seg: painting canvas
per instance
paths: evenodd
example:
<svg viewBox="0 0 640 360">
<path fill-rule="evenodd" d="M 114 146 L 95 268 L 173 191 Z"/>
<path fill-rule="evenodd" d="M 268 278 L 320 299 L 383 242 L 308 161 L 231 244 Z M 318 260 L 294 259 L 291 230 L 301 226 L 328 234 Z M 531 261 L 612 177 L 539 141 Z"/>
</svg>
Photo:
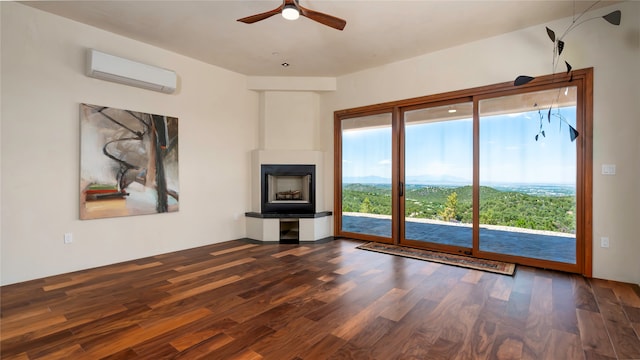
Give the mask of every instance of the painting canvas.
<svg viewBox="0 0 640 360">
<path fill-rule="evenodd" d="M 172 212 L 179 211 L 178 145 L 178 118 L 87 104 L 80 104 L 81 140 L 80 219 L 89 219 Z"/>
</svg>

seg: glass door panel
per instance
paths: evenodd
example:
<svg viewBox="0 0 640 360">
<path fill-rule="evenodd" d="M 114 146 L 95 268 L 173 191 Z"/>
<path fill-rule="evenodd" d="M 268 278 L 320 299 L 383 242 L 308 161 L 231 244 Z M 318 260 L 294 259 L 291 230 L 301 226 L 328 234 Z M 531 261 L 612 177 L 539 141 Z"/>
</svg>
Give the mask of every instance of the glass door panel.
<svg viewBox="0 0 640 360">
<path fill-rule="evenodd" d="M 377 237 L 392 238 L 392 113 L 381 114 L 347 119 L 341 121 L 342 173 L 341 189 L 342 193 L 342 205 L 341 228 L 342 232 L 362 234 Z"/>
<path fill-rule="evenodd" d="M 404 182 L 405 186 L 403 202 L 404 214 L 401 242 L 409 242 L 413 245 L 446 249 L 448 247 L 465 248 L 467 252 L 472 248 L 473 195 L 473 102 L 467 102 L 443 106 L 432 107 L 404 112 Z"/>
<path fill-rule="evenodd" d="M 576 87 L 563 88 L 501 97 L 479 101 L 480 120 L 479 129 L 479 251 L 572 264 L 576 264 L 576 213 L 577 147 L 572 138 L 572 129 L 576 129 Z"/>
</svg>

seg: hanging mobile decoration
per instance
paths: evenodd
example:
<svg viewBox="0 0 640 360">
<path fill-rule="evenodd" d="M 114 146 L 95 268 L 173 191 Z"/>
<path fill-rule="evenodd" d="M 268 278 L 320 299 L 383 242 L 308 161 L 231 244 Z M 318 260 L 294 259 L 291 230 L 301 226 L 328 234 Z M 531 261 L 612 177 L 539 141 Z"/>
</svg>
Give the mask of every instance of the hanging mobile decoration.
<svg viewBox="0 0 640 360">
<path fill-rule="evenodd" d="M 554 44 L 552 63 L 552 74 L 555 74 L 558 65 L 560 61 L 560 57 L 564 49 L 566 44 L 564 40 L 568 33 L 580 25 L 588 21 L 600 18 L 604 19 L 610 24 L 618 26 L 621 22 L 621 10 L 616 10 L 603 16 L 599 16 L 579 21 L 583 16 L 601 1 L 597 1 L 576 17 L 574 11 L 574 17 L 572 22 L 560 37 L 556 37 L 556 33 L 548 27 L 546 27 L 547 35 Z M 553 102 L 547 111 L 546 118 L 550 124 L 552 115 L 558 117 L 560 121 L 566 123 L 569 127 L 569 133 L 571 141 L 575 140 L 579 134 L 577 130 L 567 122 L 565 118 L 561 115 L 559 110 L 552 114 Z M 514 82 L 514 86 L 520 86 L 528 83 L 535 79 L 535 77 L 524 75 L 519 75 Z M 540 126 L 538 134 L 535 136 L 536 142 L 541 134 L 545 138 L 543 128 L 543 115 L 539 108 L 538 113 L 540 117 Z M 565 59 L 566 74 L 570 75 L 570 82 L 572 79 L 572 67 Z M 533 106 L 538 108 L 538 103 Z"/>
</svg>

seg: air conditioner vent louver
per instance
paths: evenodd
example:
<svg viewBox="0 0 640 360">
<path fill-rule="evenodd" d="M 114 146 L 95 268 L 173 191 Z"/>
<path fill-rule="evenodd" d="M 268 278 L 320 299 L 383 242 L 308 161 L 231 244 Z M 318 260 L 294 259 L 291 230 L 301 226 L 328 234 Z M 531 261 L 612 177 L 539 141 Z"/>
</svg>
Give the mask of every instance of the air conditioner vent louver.
<svg viewBox="0 0 640 360">
<path fill-rule="evenodd" d="M 123 84 L 166 93 L 172 93 L 176 90 L 177 80 L 177 74 L 173 71 L 169 70 L 133 61 L 104 53 L 90 48 L 87 55 L 87 76 L 95 78 Z"/>
</svg>

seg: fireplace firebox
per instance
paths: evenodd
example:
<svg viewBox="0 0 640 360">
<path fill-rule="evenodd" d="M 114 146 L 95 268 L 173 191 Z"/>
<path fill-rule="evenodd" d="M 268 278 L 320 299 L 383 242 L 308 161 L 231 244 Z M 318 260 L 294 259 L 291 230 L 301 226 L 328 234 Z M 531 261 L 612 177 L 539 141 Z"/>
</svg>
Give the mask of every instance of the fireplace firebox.
<svg viewBox="0 0 640 360">
<path fill-rule="evenodd" d="M 316 209 L 315 204 L 315 165 L 289 165 L 283 164 L 271 165 L 263 164 L 261 167 L 261 211 L 265 214 L 304 214 L 315 213 Z"/>
</svg>

